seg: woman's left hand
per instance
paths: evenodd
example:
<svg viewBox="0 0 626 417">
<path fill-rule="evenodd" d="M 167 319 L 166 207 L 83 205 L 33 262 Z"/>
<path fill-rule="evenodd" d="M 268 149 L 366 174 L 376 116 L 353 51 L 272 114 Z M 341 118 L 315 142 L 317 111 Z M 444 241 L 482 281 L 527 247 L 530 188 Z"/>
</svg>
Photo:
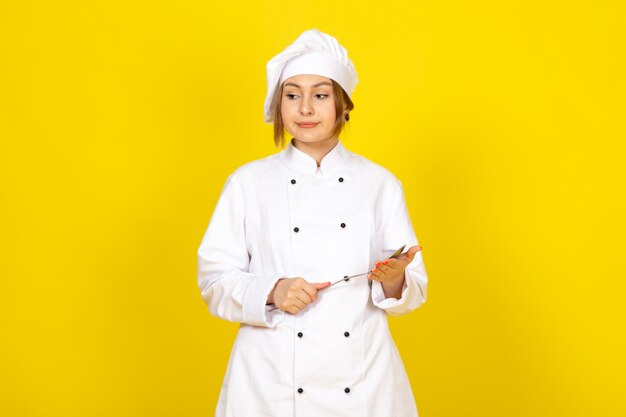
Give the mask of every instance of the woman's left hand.
<svg viewBox="0 0 626 417">
<path fill-rule="evenodd" d="M 381 282 L 386 296 L 398 298 L 400 297 L 405 277 L 404 273 L 407 266 L 411 263 L 414 258 L 416 253 L 422 249 L 420 245 L 410 247 L 407 252 L 403 253 L 396 258 L 388 259 L 376 262 L 376 267 L 368 274 L 368 278 L 377 281 Z"/>
</svg>

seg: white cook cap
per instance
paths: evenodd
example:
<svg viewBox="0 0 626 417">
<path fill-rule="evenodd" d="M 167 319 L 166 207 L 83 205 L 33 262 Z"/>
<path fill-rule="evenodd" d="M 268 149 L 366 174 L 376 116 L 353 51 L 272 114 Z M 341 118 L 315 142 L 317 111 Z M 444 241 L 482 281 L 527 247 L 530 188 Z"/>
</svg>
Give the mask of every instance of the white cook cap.
<svg viewBox="0 0 626 417">
<path fill-rule="evenodd" d="M 311 29 L 304 32 L 290 45 L 284 50 L 267 62 L 267 81 L 268 89 L 265 101 L 264 112 L 264 122 L 273 124 L 273 119 L 270 113 L 270 108 L 274 94 L 284 80 L 293 76 L 303 74 L 313 74 L 327 77 L 337 82 L 345 91 L 350 98 L 353 91 L 358 82 L 358 78 L 354 66 L 347 55 L 347 50 L 339 44 L 335 38 L 316 29 Z"/>
</svg>

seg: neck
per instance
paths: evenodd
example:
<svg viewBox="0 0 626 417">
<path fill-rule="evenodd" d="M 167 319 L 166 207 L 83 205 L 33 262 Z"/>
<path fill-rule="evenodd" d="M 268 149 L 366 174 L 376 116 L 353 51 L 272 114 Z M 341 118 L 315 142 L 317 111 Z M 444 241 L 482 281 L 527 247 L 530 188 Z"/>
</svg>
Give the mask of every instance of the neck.
<svg viewBox="0 0 626 417">
<path fill-rule="evenodd" d="M 326 155 L 336 146 L 338 142 L 338 138 L 334 137 L 326 140 L 311 143 L 300 141 L 294 137 L 293 142 L 295 147 L 315 159 L 318 167 L 321 165 L 321 162 L 325 155 Z"/>
</svg>

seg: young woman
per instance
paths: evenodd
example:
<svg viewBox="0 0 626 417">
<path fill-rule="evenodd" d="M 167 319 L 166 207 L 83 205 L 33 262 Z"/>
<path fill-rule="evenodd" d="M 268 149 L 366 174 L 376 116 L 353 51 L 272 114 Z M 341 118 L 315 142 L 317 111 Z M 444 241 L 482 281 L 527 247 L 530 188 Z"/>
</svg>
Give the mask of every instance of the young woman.
<svg viewBox="0 0 626 417">
<path fill-rule="evenodd" d="M 428 278 L 408 212 L 401 183 L 389 170 L 346 149 L 338 138 L 354 106 L 350 97 L 359 79 L 345 49 L 332 37 L 315 29 L 304 32 L 295 42 L 267 63 L 268 94 L 265 105 L 265 122 L 274 123 L 275 142 L 282 145 L 284 130 L 293 137 L 283 151 L 238 167 L 227 179 L 198 251 L 198 281 L 202 296 L 212 314 L 220 318 L 240 323 L 217 405 L 216 416 L 257 417 L 330 416 L 417 417 L 413 394 L 401 359 L 388 328 L 387 315 L 403 315 L 425 303 Z M 392 257 L 403 246 L 407 252 Z"/>
</svg>

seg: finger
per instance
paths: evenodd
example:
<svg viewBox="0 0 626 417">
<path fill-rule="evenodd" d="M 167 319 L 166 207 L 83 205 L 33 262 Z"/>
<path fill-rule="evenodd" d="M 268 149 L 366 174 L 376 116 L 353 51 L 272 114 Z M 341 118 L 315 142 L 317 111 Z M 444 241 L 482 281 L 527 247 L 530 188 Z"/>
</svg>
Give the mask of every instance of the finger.
<svg viewBox="0 0 626 417">
<path fill-rule="evenodd" d="M 383 265 L 387 266 L 388 268 L 386 272 L 390 270 L 396 270 L 401 268 L 404 266 L 401 260 L 395 259 L 388 259 L 383 261 Z"/>
<path fill-rule="evenodd" d="M 380 268 L 381 267 L 376 267 L 373 272 L 382 279 L 384 279 L 385 275 L 386 275 L 385 271 Z"/>
<path fill-rule="evenodd" d="M 318 291 L 329 286 L 331 282 L 315 282 L 317 283 L 313 283 L 301 288 L 307 292 L 313 301 L 317 301 L 317 291 Z"/>
<path fill-rule="evenodd" d="M 294 306 L 291 306 L 287 308 L 286 311 L 294 315 L 295 315 L 301 310 Z"/>
<path fill-rule="evenodd" d="M 416 253 L 422 249 L 420 245 L 416 245 L 409 248 L 409 249 L 404 255 L 403 253 L 405 261 L 408 263 L 412 262 L 413 259 Z"/>
<path fill-rule="evenodd" d="M 305 293 L 307 295 L 311 298 L 311 301 L 315 301 L 317 298 L 317 288 L 314 286 L 310 284 L 305 286 L 302 289 Z"/>
<path fill-rule="evenodd" d="M 300 310 L 304 310 L 309 303 L 305 303 L 299 300 L 295 302 L 294 305 L 300 309 Z"/>
<path fill-rule="evenodd" d="M 295 306 L 301 309 L 302 309 L 307 306 L 306 305 L 310 303 L 309 299 L 310 299 L 309 295 L 303 291 L 302 291 L 298 293 L 294 293 L 285 303 L 286 305 Z"/>
<path fill-rule="evenodd" d="M 380 281 L 380 277 L 374 272 L 377 270 L 374 270 L 368 274 L 368 278 L 375 281 Z"/>
<path fill-rule="evenodd" d="M 284 303 L 276 304 L 276 306 L 282 311 L 291 313 L 291 311 L 293 307 L 290 303 L 286 302 L 282 302 Z"/>
<path fill-rule="evenodd" d="M 422 247 L 419 245 L 415 245 L 409 249 L 410 259 L 412 260 L 417 253 L 417 252 L 421 251 Z"/>
<path fill-rule="evenodd" d="M 376 268 L 384 273 L 386 273 L 392 268 L 383 261 L 381 262 L 377 262 L 376 264 Z"/>
<path fill-rule="evenodd" d="M 296 294 L 295 293 L 295 298 L 294 303 L 297 299 L 297 301 L 303 303 L 303 307 L 312 302 L 313 301 L 313 297 L 311 297 L 304 289 Z"/>
</svg>

